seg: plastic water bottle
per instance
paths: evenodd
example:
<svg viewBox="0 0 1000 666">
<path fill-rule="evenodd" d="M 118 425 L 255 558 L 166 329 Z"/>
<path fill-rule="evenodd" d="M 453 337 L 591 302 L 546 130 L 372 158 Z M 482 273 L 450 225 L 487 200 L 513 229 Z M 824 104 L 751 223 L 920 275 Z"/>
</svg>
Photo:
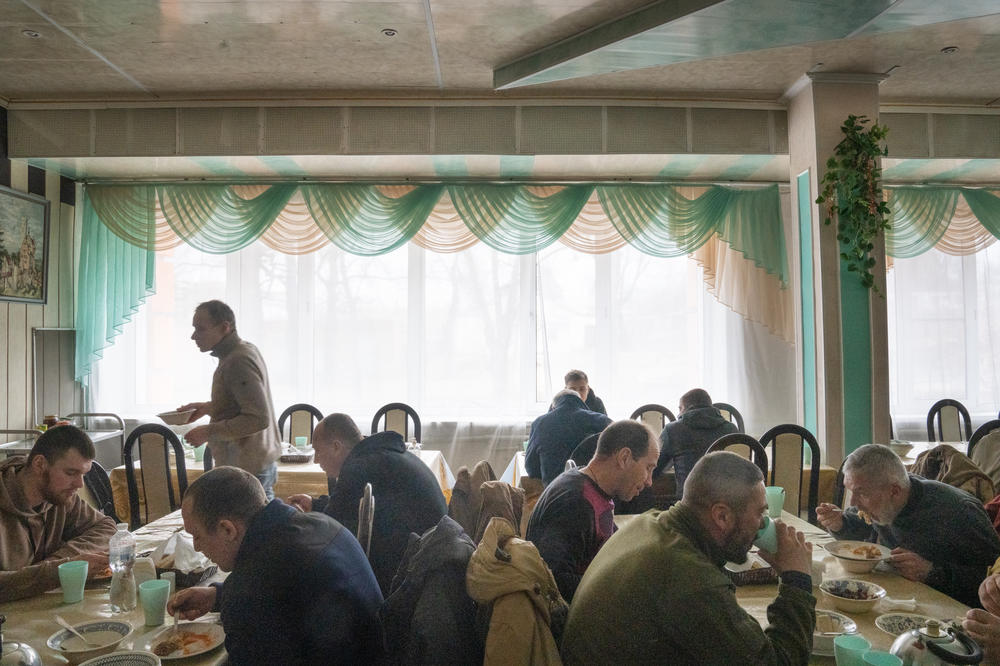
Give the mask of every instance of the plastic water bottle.
<svg viewBox="0 0 1000 666">
<path fill-rule="evenodd" d="M 129 532 L 127 523 L 118 523 L 117 531 L 112 537 L 109 544 L 109 562 L 112 572 L 112 578 L 110 590 L 111 613 L 121 613 L 128 612 L 136 608 L 136 585 L 133 570 L 135 559 L 136 544 L 135 537 Z"/>
</svg>

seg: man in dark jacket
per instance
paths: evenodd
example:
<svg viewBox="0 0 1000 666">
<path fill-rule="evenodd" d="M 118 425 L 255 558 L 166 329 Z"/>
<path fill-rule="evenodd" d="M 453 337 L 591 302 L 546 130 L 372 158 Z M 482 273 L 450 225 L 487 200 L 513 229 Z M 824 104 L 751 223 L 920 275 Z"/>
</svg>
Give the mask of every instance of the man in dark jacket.
<svg viewBox="0 0 1000 666">
<path fill-rule="evenodd" d="M 588 376 L 583 371 L 574 369 L 565 374 L 564 381 L 565 388 L 577 391 L 581 396 L 589 410 L 607 415 L 607 411 L 603 402 L 596 394 L 590 386 Z"/>
<path fill-rule="evenodd" d="M 167 604 L 171 614 L 178 610 L 183 619 L 193 619 L 213 610 L 220 611 L 230 664 L 281 664 L 372 663 L 378 656 L 377 613 L 383 599 L 368 561 L 354 536 L 335 520 L 319 513 L 302 513 L 276 499 L 268 503 L 260 482 L 246 470 L 220 466 L 198 478 L 189 486 L 181 507 L 185 529 L 193 535 L 194 546 L 231 575 L 222 583 L 178 591 Z"/>
<path fill-rule="evenodd" d="M 580 442 L 589 435 L 602 431 L 612 421 L 606 415 L 591 411 L 586 406 L 577 391 L 563 388 L 553 399 L 553 408 L 547 413 L 539 417 L 532 423 L 525 460 L 525 469 L 529 477 L 541 479 L 546 485 L 563 472 L 567 460 Z"/>
<path fill-rule="evenodd" d="M 347 414 L 330 414 L 315 427 L 312 440 L 316 455 L 316 461 L 331 479 L 338 479 L 332 495 L 312 498 L 307 495 L 292 495 L 287 501 L 305 511 L 321 511 L 332 517 L 356 534 L 358 529 L 358 509 L 366 483 L 371 483 L 375 506 L 370 551 L 370 560 L 383 595 L 388 595 L 392 581 L 406 548 L 411 533 L 421 534 L 436 525 L 448 510 L 438 480 L 417 455 L 407 451 L 403 437 L 394 431 L 385 431 L 363 438 L 353 420 Z"/>
<path fill-rule="evenodd" d="M 682 496 L 686 478 L 694 465 L 714 442 L 724 435 L 737 432 L 737 426 L 726 420 L 716 408 L 712 406 L 712 399 L 704 389 L 696 388 L 685 393 L 680 399 L 678 420 L 666 424 L 660 435 L 660 453 L 654 477 L 658 477 L 672 465 L 675 471 L 676 493 L 678 497 Z"/>
</svg>

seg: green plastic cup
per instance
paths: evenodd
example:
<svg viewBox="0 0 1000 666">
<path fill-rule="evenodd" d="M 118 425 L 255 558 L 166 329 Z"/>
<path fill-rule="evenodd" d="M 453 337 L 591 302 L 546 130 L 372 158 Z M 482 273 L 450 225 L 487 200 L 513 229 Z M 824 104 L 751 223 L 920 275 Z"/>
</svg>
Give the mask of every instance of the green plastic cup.
<svg viewBox="0 0 1000 666">
<path fill-rule="evenodd" d="M 777 534 L 775 522 L 765 515 L 763 518 L 763 525 L 758 531 L 753 543 L 759 548 L 770 553 L 776 553 L 778 548 Z"/>
<path fill-rule="evenodd" d="M 63 594 L 64 603 L 74 603 L 82 601 L 88 573 L 88 562 L 83 560 L 64 563 L 58 566 L 58 574 Z"/>
<path fill-rule="evenodd" d="M 207 444 L 203 444 L 199 446 L 193 448 L 194 455 L 194 459 L 197 463 L 203 461 L 204 457 L 205 451 Z"/>
<path fill-rule="evenodd" d="M 835 658 L 837 666 L 865 666 L 864 659 L 864 654 L 870 650 L 871 645 L 869 641 L 859 634 L 844 634 L 834 638 L 834 648 Z"/>
<path fill-rule="evenodd" d="M 864 654 L 863 658 L 865 666 L 902 666 L 902 660 L 897 656 L 890 653 L 876 650 L 870 650 Z"/>
<path fill-rule="evenodd" d="M 139 586 L 139 596 L 145 619 L 145 626 L 158 626 L 164 623 L 165 612 L 170 590 L 170 581 L 159 579 L 144 581 Z"/>
<path fill-rule="evenodd" d="M 307 436 L 296 436 L 294 439 L 294 443 L 295 447 L 299 449 L 303 449 L 307 447 Z"/>
<path fill-rule="evenodd" d="M 768 506 L 768 515 L 772 518 L 780 518 L 785 500 L 785 491 L 784 487 L 770 486 L 765 488 L 766 495 L 766 499 Z"/>
</svg>

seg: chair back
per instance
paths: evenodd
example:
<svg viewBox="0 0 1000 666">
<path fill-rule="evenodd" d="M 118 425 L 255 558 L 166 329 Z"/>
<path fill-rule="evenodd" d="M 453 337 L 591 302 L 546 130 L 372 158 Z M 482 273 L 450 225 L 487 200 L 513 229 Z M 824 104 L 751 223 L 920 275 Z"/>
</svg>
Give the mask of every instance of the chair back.
<svg viewBox="0 0 1000 666">
<path fill-rule="evenodd" d="M 978 443 L 989 434 L 996 430 L 1000 429 L 1000 419 L 993 419 L 982 424 L 973 434 L 969 440 L 967 454 L 971 459 L 973 456 L 973 452 Z"/>
<path fill-rule="evenodd" d="M 768 463 L 766 451 L 756 439 L 744 433 L 730 433 L 716 440 L 705 453 L 720 451 L 730 451 L 755 463 L 766 479 L 768 475 Z"/>
<path fill-rule="evenodd" d="M 92 499 L 92 506 L 114 520 L 116 524 L 120 522 L 116 512 L 110 480 L 106 470 L 94 459 L 90 469 L 84 476 L 84 487 Z"/>
<path fill-rule="evenodd" d="M 648 426 L 654 433 L 659 434 L 667 422 L 672 422 L 677 419 L 672 412 L 665 406 L 653 403 L 642 406 L 633 411 L 629 418 L 633 420 L 637 420 Z"/>
<path fill-rule="evenodd" d="M 799 517 L 803 507 L 804 494 L 809 523 L 816 524 L 816 508 L 818 504 L 818 492 L 820 465 L 820 450 L 815 436 L 805 428 L 796 424 L 781 424 L 770 429 L 760 438 L 760 443 L 767 451 L 770 447 L 770 473 L 768 479 L 768 485 L 784 487 L 785 491 L 785 502 L 784 509 Z M 807 446 L 811 453 L 811 462 L 807 484 L 803 484 L 804 453 Z"/>
<path fill-rule="evenodd" d="M 206 472 L 210 471 L 214 466 L 214 461 L 212 453 L 210 447 L 206 445 L 203 456 L 203 470 Z"/>
<path fill-rule="evenodd" d="M 737 432 L 741 433 L 745 433 L 744 419 L 739 411 L 733 406 L 727 403 L 717 402 L 712 404 L 728 422 L 734 423 L 737 427 Z"/>
<path fill-rule="evenodd" d="M 927 416 L 927 434 L 929 442 L 956 442 L 969 440 L 972 433 L 971 419 L 968 410 L 959 401 L 951 399 L 942 399 L 935 403 L 930 409 Z"/>
<path fill-rule="evenodd" d="M 600 433 L 594 433 L 584 438 L 571 454 L 570 458 L 574 461 L 577 467 L 583 467 L 587 465 L 596 453 L 597 445 L 599 439 Z"/>
<path fill-rule="evenodd" d="M 372 487 L 371 483 L 366 483 L 363 495 L 359 502 L 358 527 L 358 540 L 362 547 L 366 555 L 370 558 L 370 549 L 375 505 L 375 501 L 372 492 Z"/>
<path fill-rule="evenodd" d="M 571 458 L 566 461 L 564 468 L 564 472 L 579 468 L 578 467 L 577 463 Z"/>
<path fill-rule="evenodd" d="M 177 435 L 164 425 L 151 423 L 138 426 L 131 432 L 126 440 L 123 453 L 129 495 L 130 517 L 130 528 L 134 529 L 174 511 L 179 508 L 187 486 L 184 452 Z M 170 448 L 173 449 L 176 472 L 176 478 L 170 466 Z M 137 476 L 134 462 L 135 458 L 134 450 L 138 445 L 139 472 Z"/>
<path fill-rule="evenodd" d="M 303 436 L 307 438 L 307 444 L 311 445 L 313 431 L 317 422 L 323 419 L 323 413 L 312 405 L 304 403 L 297 403 L 285 409 L 280 416 L 278 422 L 279 436 L 285 441 L 294 444 L 296 436 Z M 290 420 L 288 438 L 284 440 L 285 434 L 285 422 Z"/>
<path fill-rule="evenodd" d="M 968 457 L 993 481 L 995 488 L 1000 488 L 1000 419 L 995 419 L 985 423 L 979 427 L 970 439 L 968 453 Z"/>
<path fill-rule="evenodd" d="M 421 422 L 416 410 L 407 404 L 398 402 L 385 405 L 376 412 L 371 425 L 371 434 L 383 431 L 391 430 L 400 434 L 406 442 L 412 437 L 417 443 L 421 443 Z M 410 427 L 411 421 L 413 426 L 411 432 Z"/>
<path fill-rule="evenodd" d="M 841 463 L 838 469 L 835 481 L 833 497 L 833 503 L 840 508 L 846 509 L 851 504 L 851 493 L 846 488 L 844 484 L 844 474 L 843 469 L 846 462 L 846 458 Z"/>
</svg>

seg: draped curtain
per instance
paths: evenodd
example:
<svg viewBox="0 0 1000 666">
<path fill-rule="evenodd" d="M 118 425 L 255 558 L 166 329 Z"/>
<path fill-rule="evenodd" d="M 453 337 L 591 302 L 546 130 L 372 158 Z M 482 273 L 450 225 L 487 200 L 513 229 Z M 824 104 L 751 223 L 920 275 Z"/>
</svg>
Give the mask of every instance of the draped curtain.
<svg viewBox="0 0 1000 666">
<path fill-rule="evenodd" d="M 90 367 L 153 288 L 151 253 L 184 243 L 210 254 L 233 253 L 258 240 L 281 253 L 309 254 L 330 243 L 351 254 L 365 256 L 383 255 L 410 241 L 434 252 L 457 252 L 480 242 L 503 254 L 533 254 L 558 241 L 578 251 L 595 254 L 613 251 L 626 243 L 644 253 L 659 257 L 690 256 L 704 266 L 708 288 L 719 301 L 789 342 L 793 340 L 787 261 L 777 185 L 748 189 L 714 186 L 640 185 L 406 184 L 282 184 L 266 185 L 174 184 L 152 185 L 89 185 L 84 194 L 84 231 L 77 329 L 77 378 L 84 381 Z"/>
<path fill-rule="evenodd" d="M 997 190 L 962 187 L 930 186 L 894 186 L 885 188 L 891 212 L 890 227 L 886 234 L 886 254 L 893 258 L 913 258 L 933 248 L 954 256 L 973 254 L 991 245 L 1000 235 L 1000 197 Z"/>
</svg>

